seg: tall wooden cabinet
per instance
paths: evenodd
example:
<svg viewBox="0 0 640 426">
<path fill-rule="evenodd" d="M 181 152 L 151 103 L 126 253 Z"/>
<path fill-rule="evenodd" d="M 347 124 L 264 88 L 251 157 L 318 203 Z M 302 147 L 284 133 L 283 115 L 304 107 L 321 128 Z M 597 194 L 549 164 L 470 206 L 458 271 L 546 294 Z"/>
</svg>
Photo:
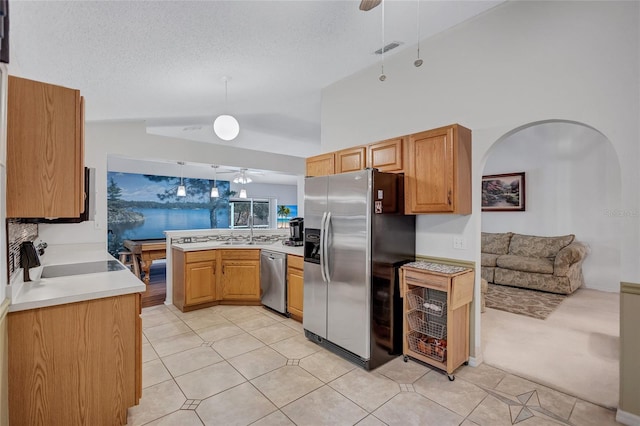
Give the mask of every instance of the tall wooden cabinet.
<svg viewBox="0 0 640 426">
<path fill-rule="evenodd" d="M 142 335 L 140 315 L 140 294 L 136 293 L 9 313 L 8 318 L 9 406 L 9 419 L 11 425 L 33 425 L 40 424 L 63 425 L 123 425 L 127 423 L 127 408 L 138 404 L 141 395 L 142 359 L 141 355 Z"/>
<path fill-rule="evenodd" d="M 84 208 L 84 104 L 79 91 L 45 83 L 9 76 L 8 84 L 7 141 L 7 183 L 6 216 L 10 218 L 52 218 L 63 217 L 68 218 L 79 217 Z"/>
<path fill-rule="evenodd" d="M 409 136 L 408 151 L 408 166 L 405 176 L 405 210 L 406 214 L 431 213 L 471 214 L 471 131 L 457 124 L 452 125 L 415 134 Z"/>
<path fill-rule="evenodd" d="M 303 321 L 304 277 L 304 262 L 303 257 L 289 254 L 287 257 L 287 309 L 291 317 L 299 321 Z"/>
</svg>

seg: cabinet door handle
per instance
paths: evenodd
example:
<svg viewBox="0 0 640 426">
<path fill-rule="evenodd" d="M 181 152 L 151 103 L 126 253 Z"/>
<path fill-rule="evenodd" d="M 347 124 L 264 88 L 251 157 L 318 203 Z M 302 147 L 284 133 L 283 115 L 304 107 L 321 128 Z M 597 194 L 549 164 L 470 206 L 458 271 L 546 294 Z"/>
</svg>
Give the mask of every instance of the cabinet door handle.
<svg viewBox="0 0 640 426">
<path fill-rule="evenodd" d="M 448 192 L 448 205 L 451 205 L 452 204 L 451 197 L 452 193 L 450 189 Z"/>
</svg>

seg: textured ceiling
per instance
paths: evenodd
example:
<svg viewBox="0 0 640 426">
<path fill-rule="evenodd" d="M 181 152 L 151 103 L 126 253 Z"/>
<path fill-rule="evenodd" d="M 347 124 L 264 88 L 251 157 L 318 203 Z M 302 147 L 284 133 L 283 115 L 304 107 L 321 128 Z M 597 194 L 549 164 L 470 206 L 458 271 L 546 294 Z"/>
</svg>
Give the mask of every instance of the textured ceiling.
<svg viewBox="0 0 640 426">
<path fill-rule="evenodd" d="M 368 12 L 358 10 L 358 1 L 27 1 L 12 0 L 11 5 L 11 74 L 80 89 L 86 98 L 86 120 L 147 120 L 148 132 L 206 142 L 231 144 L 244 148 L 283 153 L 304 157 L 320 151 L 320 101 L 322 88 L 379 61 L 372 53 L 382 46 L 382 5 Z M 419 15 L 421 38 L 429 37 L 496 5 L 501 1 L 421 1 L 418 9 L 418 1 L 385 0 L 385 42 L 398 41 L 404 43 L 390 54 L 407 48 L 416 49 Z M 241 134 L 234 142 L 223 142 L 214 136 L 211 124 L 214 117 L 225 112 L 233 113 L 240 122 Z M 223 76 L 230 76 L 227 106 L 225 100 Z"/>
</svg>

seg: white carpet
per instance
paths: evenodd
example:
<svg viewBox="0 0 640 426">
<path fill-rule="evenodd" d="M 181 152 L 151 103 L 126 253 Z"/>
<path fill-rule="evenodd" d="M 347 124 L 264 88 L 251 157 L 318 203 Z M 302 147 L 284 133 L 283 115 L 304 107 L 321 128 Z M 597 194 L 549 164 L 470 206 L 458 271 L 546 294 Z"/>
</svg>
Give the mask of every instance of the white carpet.
<svg viewBox="0 0 640 426">
<path fill-rule="evenodd" d="M 618 406 L 619 390 L 619 294 L 586 289 L 580 289 L 563 301 L 558 308 L 545 321 L 488 308 L 482 315 L 482 346 L 484 362 L 509 372 L 602 406 L 613 408 Z"/>
</svg>

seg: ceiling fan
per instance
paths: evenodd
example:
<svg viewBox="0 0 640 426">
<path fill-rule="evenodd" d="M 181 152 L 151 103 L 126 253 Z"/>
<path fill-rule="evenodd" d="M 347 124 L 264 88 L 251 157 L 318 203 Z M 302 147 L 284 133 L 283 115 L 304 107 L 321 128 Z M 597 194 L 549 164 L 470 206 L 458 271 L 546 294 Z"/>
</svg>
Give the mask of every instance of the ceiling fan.
<svg viewBox="0 0 640 426">
<path fill-rule="evenodd" d="M 264 175 L 264 172 L 250 170 L 246 168 L 239 168 L 241 169 L 233 170 L 229 169 L 229 170 L 218 172 L 218 174 L 233 174 L 231 181 L 235 183 L 246 184 L 252 182 L 253 180 L 250 175 Z"/>
<path fill-rule="evenodd" d="M 382 1 L 383 0 L 361 0 L 360 4 L 359 9 L 363 11 L 368 11 L 374 8 L 379 5 Z"/>
</svg>

